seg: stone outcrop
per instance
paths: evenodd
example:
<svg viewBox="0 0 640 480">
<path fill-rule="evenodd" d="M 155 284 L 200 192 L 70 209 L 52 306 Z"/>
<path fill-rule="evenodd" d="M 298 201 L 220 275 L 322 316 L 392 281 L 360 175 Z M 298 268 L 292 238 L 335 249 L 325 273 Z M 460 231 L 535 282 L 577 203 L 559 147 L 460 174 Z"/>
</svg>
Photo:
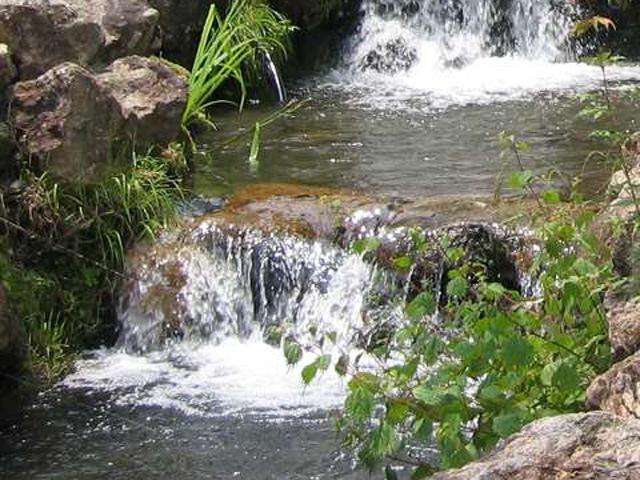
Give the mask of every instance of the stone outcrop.
<svg viewBox="0 0 640 480">
<path fill-rule="evenodd" d="M 609 326 L 609 336 L 614 352 L 614 358 L 620 360 L 640 350 L 640 298 L 633 298 L 628 300 L 624 298 L 619 298 L 610 292 L 605 299 L 605 305 L 607 312 L 607 318 Z"/>
<path fill-rule="evenodd" d="M 0 286 L 0 383 L 4 383 L 8 379 L 1 374 L 10 375 L 20 372 L 23 368 L 27 356 L 26 337 L 23 325 L 13 314 L 8 303 L 4 288 L 1 283 Z"/>
<path fill-rule="evenodd" d="M 634 480 L 640 479 L 640 421 L 623 419 L 604 412 L 566 415 L 547 418 L 529 424 L 519 433 L 508 438 L 492 453 L 460 469 L 434 475 L 433 480 L 496 480 L 500 479 L 519 480 Z"/>
<path fill-rule="evenodd" d="M 134 56 L 116 60 L 103 74 L 96 74 L 76 64 L 70 63 L 61 64 L 34 80 L 19 83 L 14 86 L 11 99 L 11 113 L 19 144 L 25 154 L 45 161 L 47 170 L 57 177 L 82 181 L 90 181 L 108 172 L 116 156 L 114 149 L 124 142 L 135 142 L 136 146 L 174 141 L 179 132 L 182 112 L 186 103 L 187 91 L 186 81 L 160 60 Z"/>
<path fill-rule="evenodd" d="M 640 351 L 632 356 L 617 364 L 594 380 L 587 391 L 587 408 L 602 410 L 624 417 L 631 417 L 640 418 Z"/>
<path fill-rule="evenodd" d="M 6 43 L 12 51 L 21 79 L 30 79 L 42 74 L 58 64 L 69 61 L 82 65 L 105 64 L 117 58 L 134 54 L 148 55 L 159 46 L 157 39 L 158 11 L 152 8 L 143 0 L 4 0 L 0 4 L 0 43 Z"/>
</svg>

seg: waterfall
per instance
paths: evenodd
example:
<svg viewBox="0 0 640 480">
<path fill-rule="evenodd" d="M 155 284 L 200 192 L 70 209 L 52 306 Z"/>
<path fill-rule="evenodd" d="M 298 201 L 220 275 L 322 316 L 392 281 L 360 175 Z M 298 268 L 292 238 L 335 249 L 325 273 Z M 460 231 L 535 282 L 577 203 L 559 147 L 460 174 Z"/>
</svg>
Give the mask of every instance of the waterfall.
<svg viewBox="0 0 640 480">
<path fill-rule="evenodd" d="M 599 88 L 601 80 L 599 68 L 577 62 L 582 49 L 571 35 L 572 26 L 581 16 L 580 8 L 569 0 L 364 0 L 359 27 L 346 44 L 341 65 L 321 80 L 320 86 L 334 88 L 347 93 L 350 104 L 388 111 L 438 111 L 454 106 L 525 99 L 542 92 L 571 93 Z M 640 76 L 636 66 L 616 66 L 609 69 L 610 81 L 615 82 L 637 80 Z"/>
<path fill-rule="evenodd" d="M 566 60 L 573 56 L 568 40 L 574 11 L 574 7 L 549 0 L 397 0 L 391 2 L 380 0 L 366 0 L 363 7 L 364 17 L 359 33 L 352 40 L 347 62 L 352 70 L 372 70 L 392 74 L 426 63 L 433 68 L 459 68 L 481 58 L 500 56 L 511 56 L 537 60 L 557 61 Z"/>
</svg>

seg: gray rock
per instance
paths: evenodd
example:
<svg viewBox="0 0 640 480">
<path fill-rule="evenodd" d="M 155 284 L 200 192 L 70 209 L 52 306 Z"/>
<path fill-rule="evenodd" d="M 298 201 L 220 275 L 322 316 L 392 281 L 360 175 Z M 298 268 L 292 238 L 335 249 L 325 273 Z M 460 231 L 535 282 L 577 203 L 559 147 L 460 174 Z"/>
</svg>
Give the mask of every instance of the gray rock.
<svg viewBox="0 0 640 480">
<path fill-rule="evenodd" d="M 501 479 L 516 480 L 612 480 L 640 480 L 640 421 L 633 419 L 624 419 L 605 412 L 593 412 L 584 414 L 572 414 L 542 419 L 528 425 L 519 433 L 508 438 L 492 453 L 460 469 L 434 475 L 433 480 L 497 480 Z"/>
<path fill-rule="evenodd" d="M 26 335 L 22 323 L 13 314 L 10 309 L 4 288 L 0 283 L 0 375 L 0 384 L 7 380 L 3 375 L 11 375 L 20 372 L 23 368 L 27 355 L 27 350 Z"/>
<path fill-rule="evenodd" d="M 182 112 L 186 103 L 187 89 L 184 79 L 161 61 L 134 56 L 117 60 L 102 74 L 97 75 L 78 65 L 71 63 L 60 64 L 34 80 L 16 83 L 12 90 L 12 121 L 18 133 L 18 144 L 27 155 L 44 161 L 43 167 L 56 177 L 77 181 L 94 181 L 113 169 L 115 157 L 114 151 L 122 143 L 134 142 L 137 147 L 144 147 L 150 143 L 165 144 L 175 140 L 179 132 Z"/>
<path fill-rule="evenodd" d="M 70 61 L 83 65 L 90 65 L 94 63 L 107 63 L 116 58 L 133 54 L 150 54 L 157 45 L 157 26 L 160 15 L 143 0 L 3 0 L 0 4 L 0 42 L 7 44 L 14 54 L 21 79 L 31 79 L 61 63 Z"/>
<path fill-rule="evenodd" d="M 637 297 L 629 300 L 623 298 L 619 298 L 610 292 L 605 299 L 605 305 L 607 312 L 607 319 L 609 326 L 609 338 L 614 350 L 614 355 L 616 359 L 622 359 L 640 350 L 640 298 Z"/>
<path fill-rule="evenodd" d="M 138 56 L 132 56 L 114 61 L 104 72 L 96 77 L 101 85 L 108 90 L 118 103 L 127 131 L 134 136 L 136 143 L 146 144 L 165 143 L 175 139 L 180 132 L 181 116 L 185 106 L 188 92 L 186 81 L 169 66 L 158 59 L 151 59 Z"/>
<path fill-rule="evenodd" d="M 595 379 L 589 387 L 587 393 L 587 407 L 591 409 L 597 409 L 609 412 L 622 417 L 631 417 L 640 418 L 640 352 L 614 365 L 614 366 L 606 372 Z"/>
<path fill-rule="evenodd" d="M 21 148 L 28 156 L 46 160 L 46 169 L 57 177 L 76 180 L 89 180 L 105 173 L 105 168 L 112 156 L 111 151 L 118 136 L 123 130 L 124 123 L 117 100 L 102 86 L 91 72 L 80 66 L 72 63 L 63 63 L 34 80 L 18 83 L 13 87 L 11 112 L 12 122 L 18 133 L 17 139 Z"/>
</svg>

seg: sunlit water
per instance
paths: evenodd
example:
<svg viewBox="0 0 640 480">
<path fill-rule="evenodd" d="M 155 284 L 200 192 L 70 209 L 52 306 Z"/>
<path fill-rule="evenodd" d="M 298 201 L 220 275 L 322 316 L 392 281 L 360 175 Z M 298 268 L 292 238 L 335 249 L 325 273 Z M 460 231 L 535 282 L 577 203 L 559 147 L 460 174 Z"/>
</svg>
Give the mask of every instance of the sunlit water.
<svg viewBox="0 0 640 480">
<path fill-rule="evenodd" d="M 215 114 L 221 131 L 200 137 L 202 154 L 196 161 L 195 191 L 207 194 L 228 193 L 238 186 L 257 181 L 284 181 L 359 188 L 367 192 L 405 197 L 489 193 L 495 189 L 495 178 L 516 168 L 511 158 L 502 157 L 497 135 L 506 129 L 531 144 L 532 150 L 523 157 L 528 168 L 540 173 L 555 168 L 572 175 L 584 172 L 587 191 L 596 192 L 606 181 L 608 166 L 584 161 L 597 144 L 588 137 L 591 130 L 609 126 L 607 120 L 594 124 L 577 116 L 580 107 L 575 94 L 600 89 L 603 83 L 600 68 L 574 62 L 578 48 L 567 37 L 575 12 L 569 3 L 558 13 L 555 2 L 544 0 L 514 0 L 507 12 L 498 12 L 490 1 L 446 0 L 416 2 L 365 0 L 362 26 L 345 47 L 339 67 L 312 78 L 296 80 L 292 95 L 311 99 L 303 107 L 263 131 L 258 164 L 248 163 L 248 136 L 227 145 L 234 136 L 245 132 L 274 109 L 268 106 L 249 107 L 241 116 L 229 111 Z M 344 399 L 345 384 L 329 371 L 314 386 L 303 387 L 298 368 L 288 367 L 280 350 L 262 341 L 259 318 L 252 316 L 253 297 L 246 272 L 223 258 L 200 253 L 190 271 L 192 309 L 186 311 L 196 325 L 209 324 L 206 338 L 190 337 L 145 351 L 111 347 L 86 354 L 76 365 L 76 371 L 50 392 L 5 415 L 0 422 L 0 476 L 15 479 L 39 478 L 82 479 L 212 478 L 281 479 L 368 478 L 368 473 L 353 470 L 351 460 L 340 454 L 330 415 Z M 288 321 L 299 303 L 308 319 L 319 313 L 330 324 L 357 322 L 370 273 L 364 266 L 324 250 L 315 258 L 307 247 L 275 254 L 283 262 L 310 257 L 326 278 L 304 294 L 278 298 L 283 307 L 271 321 Z M 626 95 L 640 79 L 640 67 L 631 64 L 607 70 L 616 97 Z M 626 97 L 620 101 L 616 122 L 634 130 L 637 102 Z M 146 329 L 164 320 L 136 319 Z M 148 281 L 163 281 L 161 275 Z"/>
</svg>

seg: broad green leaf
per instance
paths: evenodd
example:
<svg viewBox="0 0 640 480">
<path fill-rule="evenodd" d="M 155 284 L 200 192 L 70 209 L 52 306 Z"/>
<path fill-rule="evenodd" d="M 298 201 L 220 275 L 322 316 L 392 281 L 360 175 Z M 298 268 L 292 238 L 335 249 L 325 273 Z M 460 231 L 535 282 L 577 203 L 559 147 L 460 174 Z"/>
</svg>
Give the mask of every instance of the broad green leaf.
<svg viewBox="0 0 640 480">
<path fill-rule="evenodd" d="M 308 365 L 303 368 L 301 374 L 303 381 L 305 385 L 309 385 L 313 380 L 317 374 L 318 370 L 317 362 L 314 362 Z"/>
<path fill-rule="evenodd" d="M 406 271 L 410 269 L 412 265 L 412 261 L 410 257 L 408 256 L 402 256 L 397 258 L 396 258 L 393 263 L 395 268 L 402 271 Z"/>
<path fill-rule="evenodd" d="M 437 306 L 436 301 L 433 294 L 429 292 L 422 292 L 415 297 L 406 307 L 406 313 L 409 318 L 415 320 L 420 319 L 426 316 L 430 316 L 435 313 Z"/>
<path fill-rule="evenodd" d="M 522 422 L 519 415 L 515 413 L 505 413 L 494 418 L 492 424 L 492 430 L 501 437 L 505 438 L 514 433 L 518 431 L 522 426 Z"/>
<path fill-rule="evenodd" d="M 508 179 L 507 184 L 510 188 L 517 190 L 521 190 L 527 187 L 531 182 L 533 178 L 533 173 L 527 170 L 525 171 L 518 171 L 511 174 Z"/>
<path fill-rule="evenodd" d="M 533 360 L 534 350 L 530 342 L 529 342 L 524 338 L 520 337 L 516 337 L 508 340 L 504 345 L 501 351 L 501 356 L 507 368 L 521 366 L 527 366 Z"/>
</svg>

